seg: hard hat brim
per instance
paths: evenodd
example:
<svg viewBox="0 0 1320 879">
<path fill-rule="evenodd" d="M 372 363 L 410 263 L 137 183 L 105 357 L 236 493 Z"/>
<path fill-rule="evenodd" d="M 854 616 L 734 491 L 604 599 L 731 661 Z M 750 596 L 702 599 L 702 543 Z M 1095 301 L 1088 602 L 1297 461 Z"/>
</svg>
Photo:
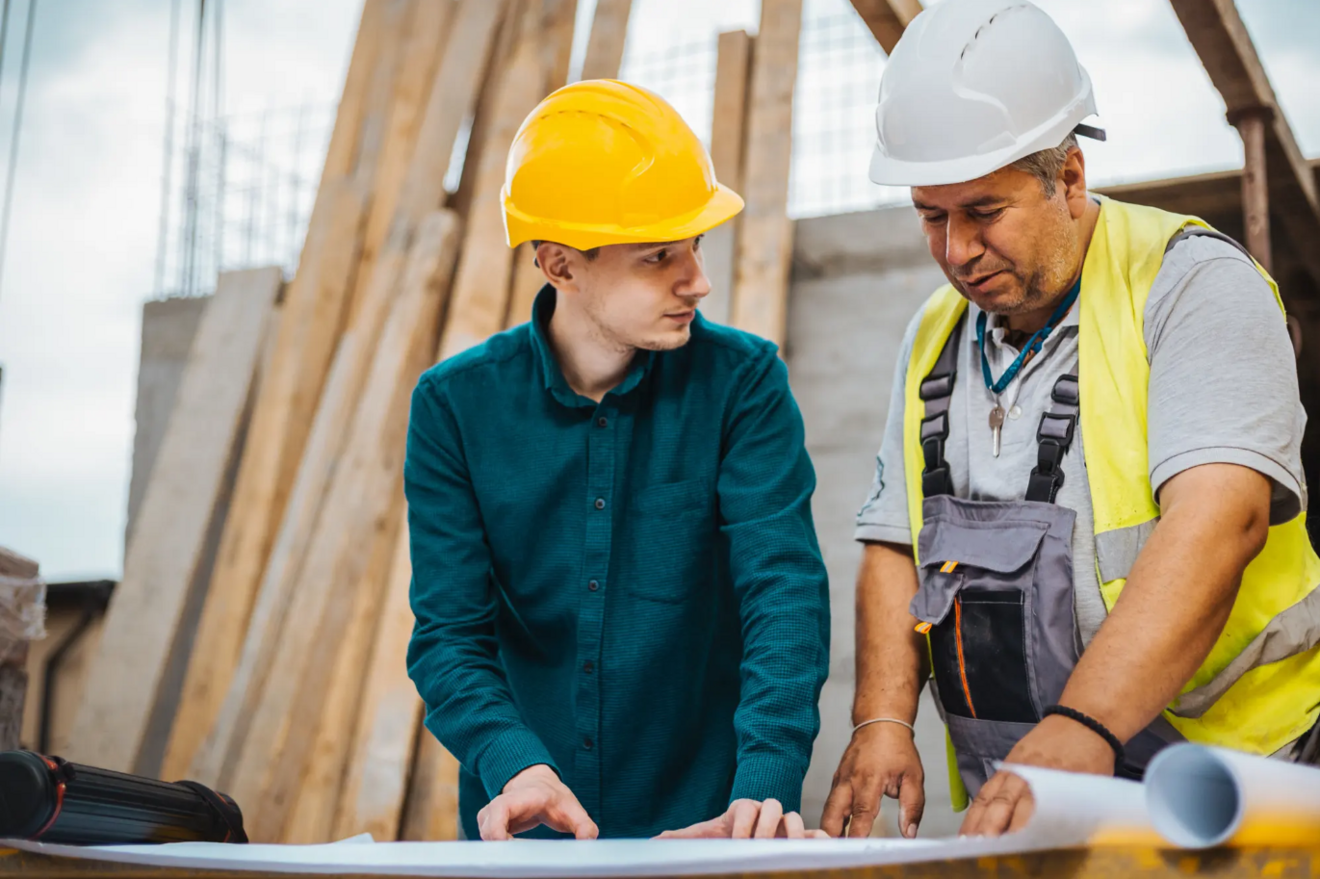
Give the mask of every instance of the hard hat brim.
<svg viewBox="0 0 1320 879">
<path fill-rule="evenodd" d="M 878 144 L 873 151 L 869 169 L 869 176 L 872 182 L 881 185 L 908 186 L 933 186 L 963 183 L 991 174 L 1037 151 L 1056 147 L 1085 119 L 1096 114 L 1089 92 L 1058 118 L 1018 141 L 999 150 L 968 157 L 961 157 L 945 161 L 911 162 L 888 156 Z"/>
<path fill-rule="evenodd" d="M 561 222 L 548 222 L 543 218 L 524 217 L 505 196 L 505 220 L 507 241 L 511 248 L 530 240 L 552 241 L 581 250 L 615 244 L 653 243 L 682 240 L 704 234 L 735 216 L 743 210 L 744 202 L 741 196 L 722 184 L 717 184 L 716 190 L 704 206 L 689 214 L 633 227 L 615 225 L 577 224 Z"/>
</svg>

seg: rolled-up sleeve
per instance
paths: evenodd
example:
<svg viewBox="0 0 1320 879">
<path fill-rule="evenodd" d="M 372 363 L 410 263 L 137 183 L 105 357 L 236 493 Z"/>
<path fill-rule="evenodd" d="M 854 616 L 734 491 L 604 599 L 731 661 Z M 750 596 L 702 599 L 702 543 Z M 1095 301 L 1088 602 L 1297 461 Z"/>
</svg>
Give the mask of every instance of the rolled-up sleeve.
<svg viewBox="0 0 1320 879">
<path fill-rule="evenodd" d="M 819 726 L 818 697 L 828 671 L 829 605 L 827 577 L 810 510 L 816 478 L 804 444 L 803 419 L 788 387 L 786 367 L 770 349 L 746 371 L 727 418 L 718 487 L 722 537 L 727 541 L 732 579 L 739 604 L 744 651 L 741 667 L 741 696 L 733 721 L 737 738 L 737 767 L 730 799 L 779 799 L 787 811 L 800 809 L 801 788 Z"/>
<path fill-rule="evenodd" d="M 890 393 L 884 433 L 876 461 L 870 489 L 856 517 L 855 539 L 862 542 L 884 542 L 911 546 L 913 542 L 908 507 L 904 450 L 905 389 L 908 366 L 921 316 L 919 311 L 907 328 L 897 356 Z"/>
<path fill-rule="evenodd" d="M 407 653 L 408 672 L 426 706 L 425 725 L 466 769 L 480 778 L 489 796 L 497 796 L 510 778 L 531 765 L 546 764 L 558 770 L 544 744 L 524 723 L 515 704 L 499 658 L 495 633 L 496 595 L 491 579 L 491 558 L 455 420 L 428 373 L 413 393 L 404 472 L 412 566 L 410 600 L 416 623 Z"/>
</svg>

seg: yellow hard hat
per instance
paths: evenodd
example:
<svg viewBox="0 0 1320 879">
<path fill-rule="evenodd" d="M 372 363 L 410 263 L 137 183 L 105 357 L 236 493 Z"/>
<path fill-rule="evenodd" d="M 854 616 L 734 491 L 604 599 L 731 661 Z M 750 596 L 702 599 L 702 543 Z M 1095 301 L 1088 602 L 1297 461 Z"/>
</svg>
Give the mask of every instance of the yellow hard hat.
<svg viewBox="0 0 1320 879">
<path fill-rule="evenodd" d="M 590 80 L 568 85 L 549 95 L 523 122 L 510 149 L 502 195 L 507 239 L 512 248 L 525 241 L 546 240 L 583 250 L 611 244 L 676 241 L 702 234 L 739 213 L 744 206 L 741 197 L 716 181 L 709 153 L 675 110 L 664 99 L 646 89 L 613 80 Z"/>
</svg>

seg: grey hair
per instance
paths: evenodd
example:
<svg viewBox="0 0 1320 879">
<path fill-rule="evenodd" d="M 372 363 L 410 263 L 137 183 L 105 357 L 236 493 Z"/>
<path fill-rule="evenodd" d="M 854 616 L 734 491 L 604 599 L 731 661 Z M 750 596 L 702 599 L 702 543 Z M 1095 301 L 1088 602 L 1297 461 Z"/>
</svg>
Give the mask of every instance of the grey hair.
<svg viewBox="0 0 1320 879">
<path fill-rule="evenodd" d="M 1078 146 L 1077 134 L 1071 131 L 1058 147 L 1044 149 L 1030 154 L 1012 163 L 1009 167 L 1029 174 L 1037 178 L 1044 194 L 1047 198 L 1053 197 L 1056 190 L 1056 183 L 1059 173 L 1066 162 L 1069 151 Z"/>
</svg>

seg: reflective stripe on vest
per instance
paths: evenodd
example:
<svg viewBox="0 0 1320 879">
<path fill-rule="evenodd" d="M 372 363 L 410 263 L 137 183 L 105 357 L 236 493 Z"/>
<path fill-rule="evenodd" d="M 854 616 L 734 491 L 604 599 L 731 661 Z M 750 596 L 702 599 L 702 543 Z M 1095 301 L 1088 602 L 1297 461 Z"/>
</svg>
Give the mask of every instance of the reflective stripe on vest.
<svg viewBox="0 0 1320 879">
<path fill-rule="evenodd" d="M 1135 561 L 1160 515 L 1149 481 L 1147 422 L 1149 366 L 1143 331 L 1145 304 L 1170 240 L 1189 224 L 1211 229 L 1199 219 L 1105 199 L 1083 265 L 1079 334 L 1080 421 L 1085 434 L 1084 454 L 1094 515 L 1098 575 L 1106 607 L 1112 611 Z M 1290 521 L 1271 527 L 1265 548 L 1246 568 L 1236 602 L 1221 635 L 1209 655 L 1164 716 L 1188 740 L 1270 755 L 1311 729 L 1320 714 L 1320 563 L 1308 539 L 1304 512 Z M 947 284 L 928 299 L 916 334 L 905 387 L 904 456 L 914 553 L 922 522 L 920 423 L 925 409 L 917 390 L 966 309 L 966 300 Z M 1257 265 L 1280 303 L 1275 282 Z"/>
</svg>

